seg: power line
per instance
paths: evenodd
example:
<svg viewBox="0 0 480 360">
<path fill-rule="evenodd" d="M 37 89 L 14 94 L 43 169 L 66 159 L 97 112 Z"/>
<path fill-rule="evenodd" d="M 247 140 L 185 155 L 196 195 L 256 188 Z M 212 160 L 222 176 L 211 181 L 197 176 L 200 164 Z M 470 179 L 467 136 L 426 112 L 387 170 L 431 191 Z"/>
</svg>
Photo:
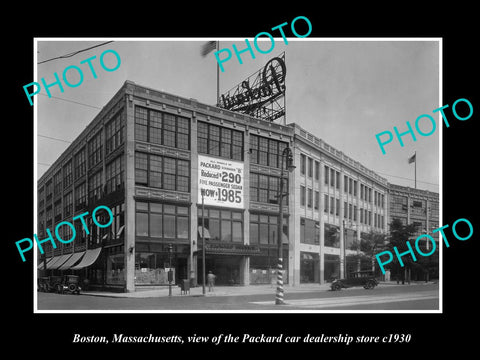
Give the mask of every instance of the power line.
<svg viewBox="0 0 480 360">
<path fill-rule="evenodd" d="M 414 181 L 414 179 L 398 176 L 393 175 L 384 173 L 377 171 L 376 172 L 378 173 L 387 176 L 389 176 L 403 179 L 408 180 Z M 417 180 L 417 182 L 428 184 L 436 186 L 439 186 L 439 184 L 432 183 L 423 181 Z"/>
<path fill-rule="evenodd" d="M 39 134 L 37 134 L 37 136 L 53 140 L 60 141 L 68 143 L 72 143 L 72 141 L 69 141 L 57 138 L 47 136 Z"/>
<path fill-rule="evenodd" d="M 50 97 L 59 100 L 61 100 L 67 102 L 74 103 L 76 104 L 85 106 L 96 109 L 102 109 L 102 107 L 99 107 L 83 103 L 71 100 L 66 99 L 53 96 Z M 45 94 L 41 93 L 40 94 L 40 95 L 47 96 L 49 96 Z"/>
<path fill-rule="evenodd" d="M 105 45 L 109 43 L 111 43 L 114 41 L 108 41 L 91 47 L 76 51 L 60 56 L 49 59 L 39 62 L 36 63 L 38 64 L 42 64 L 51 61 L 59 59 L 68 58 L 73 56 L 79 53 L 98 47 Z"/>
</svg>

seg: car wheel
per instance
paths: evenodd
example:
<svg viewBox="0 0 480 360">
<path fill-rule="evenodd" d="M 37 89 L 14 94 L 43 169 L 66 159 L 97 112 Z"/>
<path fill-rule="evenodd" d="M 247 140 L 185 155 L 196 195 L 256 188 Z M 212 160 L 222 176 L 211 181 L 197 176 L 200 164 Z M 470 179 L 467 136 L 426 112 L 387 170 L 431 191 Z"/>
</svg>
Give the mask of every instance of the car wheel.
<svg viewBox="0 0 480 360">
<path fill-rule="evenodd" d="M 333 291 L 339 291 L 341 289 L 341 285 L 338 283 L 333 283 L 331 287 Z"/>
</svg>

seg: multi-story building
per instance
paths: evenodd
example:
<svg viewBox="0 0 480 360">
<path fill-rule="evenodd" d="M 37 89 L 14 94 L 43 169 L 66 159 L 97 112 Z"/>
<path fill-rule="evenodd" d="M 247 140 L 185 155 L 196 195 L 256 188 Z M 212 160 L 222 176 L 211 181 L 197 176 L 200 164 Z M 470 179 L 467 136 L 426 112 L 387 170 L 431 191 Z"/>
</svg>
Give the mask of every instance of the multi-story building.
<svg viewBox="0 0 480 360">
<path fill-rule="evenodd" d="M 204 259 L 206 271 L 214 271 L 219 284 L 258 284 L 274 282 L 278 253 L 279 189 L 282 173 L 288 194 L 283 205 L 282 246 L 286 283 L 324 282 L 353 270 L 372 267 L 372 255 L 364 252 L 361 245 L 373 233 L 386 234 L 392 206 L 388 207 L 388 184 L 386 180 L 295 124 L 283 126 L 138 85 L 128 80 L 93 120 L 60 156 L 38 181 L 37 215 L 39 240 L 47 237 L 46 228 L 53 232 L 59 223 L 66 221 L 74 223 L 76 234 L 74 241 L 64 244 L 57 241 L 55 249 L 49 241 L 42 244 L 46 254 L 39 256 L 38 269 L 44 274 L 75 273 L 88 280 L 91 286 L 134 292 L 138 287 L 166 285 L 169 268 L 174 269 L 175 281 L 190 279 L 196 283 L 202 282 Z M 112 225 L 104 228 L 97 226 L 90 216 L 99 205 L 107 206 L 113 214 Z M 282 170 L 282 152 L 287 146 L 292 150 L 296 167 L 292 174 Z M 67 225 L 58 228 L 61 239 L 70 239 L 73 233 Z M 97 211 L 97 222 L 104 225 L 108 220 L 106 211 Z M 86 227 L 74 217 L 88 212 Z M 417 219 L 412 212 L 405 221 Z M 425 226 L 434 225 L 430 217 Z"/>
<path fill-rule="evenodd" d="M 206 238 L 205 255 L 206 269 L 216 273 L 218 283 L 242 284 L 269 282 L 272 275 L 269 269 L 276 266 L 277 243 L 274 236 L 279 210 L 275 201 L 279 183 L 281 154 L 284 147 L 291 146 L 292 132 L 289 127 L 264 121 L 137 85 L 128 81 L 38 181 L 38 238 L 45 238 L 47 228 L 53 231 L 61 221 L 74 222 L 77 231 L 75 240 L 68 244 L 57 243 L 57 249 L 44 242 L 45 255 L 37 268 L 50 274 L 62 271 L 72 271 L 89 280 L 90 285 L 133 291 L 138 286 L 167 284 L 167 269 L 174 268 L 176 281 L 193 277 L 197 281 L 202 281 L 202 233 Z M 89 217 L 88 232 L 74 216 L 87 211 L 91 214 L 98 205 L 108 206 L 115 217 L 110 228 L 99 228 Z M 218 166 L 235 171 L 228 189 L 218 187 L 225 184 L 217 178 L 218 173 L 207 171 Z M 212 190 L 203 207 L 199 187 L 207 182 Z M 105 223 L 106 212 L 98 211 L 98 223 Z M 62 239 L 69 239 L 70 235 L 61 233 Z M 285 245 L 285 255 L 288 251 L 288 241 Z M 59 230 L 70 229 L 66 225 Z"/>
<path fill-rule="evenodd" d="M 292 190 L 295 194 L 292 212 L 294 233 L 291 241 L 290 262 L 290 276 L 303 282 L 323 282 L 338 276 L 342 277 L 355 270 L 372 269 L 371 254 L 366 254 L 362 249 L 361 242 L 368 241 L 370 233 L 385 234 L 387 229 L 388 210 L 387 205 L 388 184 L 386 180 L 364 166 L 297 125 L 291 124 L 294 134 L 295 162 L 300 165 L 296 168 Z"/>
<path fill-rule="evenodd" d="M 439 227 L 439 194 L 434 192 L 391 184 L 389 184 L 389 194 L 388 198 L 389 216 L 389 224 L 395 219 L 400 220 L 404 225 L 413 224 L 415 228 L 415 232 L 413 238 L 415 238 L 422 234 L 428 233 L 438 241 L 438 232 L 432 233 L 433 230 Z"/>
</svg>

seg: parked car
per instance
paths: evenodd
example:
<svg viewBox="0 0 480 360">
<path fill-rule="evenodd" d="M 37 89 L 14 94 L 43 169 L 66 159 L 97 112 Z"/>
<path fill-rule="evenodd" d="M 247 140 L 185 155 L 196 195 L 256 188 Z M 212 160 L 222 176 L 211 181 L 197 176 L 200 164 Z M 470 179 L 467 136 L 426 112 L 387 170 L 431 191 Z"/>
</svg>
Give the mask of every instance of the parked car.
<svg viewBox="0 0 480 360">
<path fill-rule="evenodd" d="M 331 285 L 331 290 L 335 291 L 344 288 L 363 286 L 366 289 L 372 289 L 379 284 L 375 277 L 372 271 L 359 271 L 350 273 L 345 279 L 334 279 Z"/>
<path fill-rule="evenodd" d="M 38 280 L 38 291 L 47 292 L 52 292 L 54 291 L 59 292 L 62 287 L 62 276 L 51 276 L 47 277 L 39 277 Z"/>
<path fill-rule="evenodd" d="M 80 294 L 81 288 L 79 285 L 79 277 L 75 275 L 65 275 L 64 274 L 63 279 L 61 286 L 61 290 L 57 292 L 64 294 L 62 293 L 64 293 L 68 292 L 72 294 Z"/>
</svg>

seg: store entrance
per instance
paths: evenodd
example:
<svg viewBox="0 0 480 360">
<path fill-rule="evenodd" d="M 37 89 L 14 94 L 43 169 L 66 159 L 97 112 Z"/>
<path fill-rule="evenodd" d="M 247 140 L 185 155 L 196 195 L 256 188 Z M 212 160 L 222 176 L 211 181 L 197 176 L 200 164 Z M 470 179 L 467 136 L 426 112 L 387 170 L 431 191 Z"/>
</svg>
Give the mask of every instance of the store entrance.
<svg viewBox="0 0 480 360">
<path fill-rule="evenodd" d="M 240 265 L 241 257 L 239 256 L 206 255 L 205 267 L 206 275 L 210 270 L 216 276 L 215 285 L 238 285 L 241 283 L 240 274 Z M 198 283 L 201 284 L 203 280 L 202 279 L 202 261 L 201 257 L 197 260 L 198 270 Z"/>
</svg>

